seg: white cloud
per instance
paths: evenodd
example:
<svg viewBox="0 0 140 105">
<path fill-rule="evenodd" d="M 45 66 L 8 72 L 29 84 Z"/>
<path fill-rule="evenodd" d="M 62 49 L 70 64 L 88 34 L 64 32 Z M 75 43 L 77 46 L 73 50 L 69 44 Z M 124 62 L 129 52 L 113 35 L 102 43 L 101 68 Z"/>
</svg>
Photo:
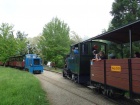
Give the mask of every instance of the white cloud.
<svg viewBox="0 0 140 105">
<path fill-rule="evenodd" d="M 14 24 L 14 28 L 17 32 L 17 30 L 23 31 L 28 34 L 31 37 L 35 36 L 42 32 L 43 26 L 49 22 L 50 22 L 52 18 L 57 16 L 58 18 L 62 20 L 70 26 L 71 31 L 75 31 L 76 33 L 82 37 L 87 36 L 91 37 L 101 33 L 102 29 L 107 28 L 110 20 L 111 20 L 111 15 L 110 17 L 109 11 L 111 11 L 111 7 L 113 0 L 67 0 L 0 0 L 0 14 L 1 12 L 0 19 L 0 23 L 5 22 L 12 24 Z"/>
</svg>

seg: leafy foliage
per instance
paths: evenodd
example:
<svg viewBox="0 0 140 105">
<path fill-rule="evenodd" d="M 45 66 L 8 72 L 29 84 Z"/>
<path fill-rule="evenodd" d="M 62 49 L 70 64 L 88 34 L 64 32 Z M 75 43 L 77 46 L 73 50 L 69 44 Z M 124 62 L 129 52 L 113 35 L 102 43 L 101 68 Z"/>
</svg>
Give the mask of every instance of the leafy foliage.
<svg viewBox="0 0 140 105">
<path fill-rule="evenodd" d="M 5 62 L 6 62 L 8 58 L 16 53 L 16 46 L 17 44 L 14 38 L 13 31 L 13 26 L 8 24 L 9 23 L 2 23 L 0 27 L 0 47 L 1 45 L 0 50 L 0 61 Z"/>
<path fill-rule="evenodd" d="M 60 20 L 56 17 L 57 18 L 53 18 L 49 23 L 44 26 L 42 36 L 40 39 L 39 46 L 42 52 L 43 57 L 44 55 L 45 60 L 50 61 L 52 61 L 56 63 L 56 66 L 61 67 L 63 67 L 64 63 L 63 65 L 63 59 L 65 55 L 69 52 L 70 41 L 69 34 L 69 30 L 70 30 L 67 24 Z"/>
<path fill-rule="evenodd" d="M 137 20 L 140 19 L 140 4 L 139 0 L 115 0 L 112 5 L 112 11 L 110 13 L 112 14 L 113 18 L 110 24 L 109 25 L 108 31 L 110 31 L 117 28 L 132 22 Z M 111 52 L 116 54 L 117 58 L 121 58 L 121 45 L 113 44 L 114 43 L 109 43 L 109 53 L 111 53 Z M 123 51 L 123 57 L 126 58 L 130 57 L 130 56 L 129 52 L 130 53 L 129 45 L 130 44 L 126 43 L 122 45 Z M 132 45 L 132 52 L 133 50 L 132 54 L 134 54 L 134 52 L 138 51 L 138 52 L 140 51 L 139 46 L 139 42 L 133 42 Z"/>
<path fill-rule="evenodd" d="M 0 47 L 1 45 L 0 50 L 0 61 L 4 62 L 5 63 L 9 58 L 10 57 L 18 54 L 20 55 L 23 51 L 24 48 L 26 48 L 26 42 L 25 44 L 26 39 L 25 41 L 26 38 L 23 38 L 21 32 L 18 32 L 17 35 L 19 37 L 15 38 L 14 39 L 13 31 L 14 33 L 13 28 L 13 26 L 8 24 L 9 23 L 2 23 L 0 26 Z M 24 52 L 25 54 L 25 51 Z"/>
<path fill-rule="evenodd" d="M 23 31 L 23 33 L 19 31 L 15 34 L 17 35 L 16 42 L 17 40 L 17 46 L 18 50 L 17 54 L 18 54 L 22 55 L 27 53 L 27 46 L 26 48 L 27 44 L 27 38 L 26 40 L 27 33 L 26 35 Z"/>
<path fill-rule="evenodd" d="M 35 37 L 26 39 L 28 40 L 28 43 L 30 47 L 29 46 L 29 51 L 30 53 L 34 53 L 40 55 L 41 55 L 40 50 L 38 47 L 39 41 L 41 37 L 42 36 L 37 36 Z"/>
<path fill-rule="evenodd" d="M 82 42 L 82 38 L 77 35 L 79 34 L 76 34 L 73 30 L 70 35 L 70 39 L 71 45 L 81 42 Z"/>
<path fill-rule="evenodd" d="M 112 42 L 111 42 L 109 43 L 108 44 L 108 53 L 111 54 L 113 53 L 116 57 L 117 58 L 121 58 L 122 57 L 121 54 L 122 50 L 121 49 L 121 45 L 116 44 Z"/>
<path fill-rule="evenodd" d="M 109 29 L 109 31 L 122 26 L 129 23 L 134 21 L 138 19 L 140 19 L 140 5 L 139 0 L 115 0 L 115 2 L 113 2 L 112 7 L 112 11 L 110 13 L 112 14 L 113 18 L 110 25 L 109 26 L 108 31 Z"/>
</svg>

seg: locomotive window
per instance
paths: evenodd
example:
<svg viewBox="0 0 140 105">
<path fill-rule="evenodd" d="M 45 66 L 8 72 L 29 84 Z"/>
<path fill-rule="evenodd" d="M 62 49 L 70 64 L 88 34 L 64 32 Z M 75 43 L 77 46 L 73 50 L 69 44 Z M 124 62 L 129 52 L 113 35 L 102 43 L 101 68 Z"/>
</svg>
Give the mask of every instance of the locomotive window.
<svg viewBox="0 0 140 105">
<path fill-rule="evenodd" d="M 83 44 L 82 47 L 82 54 L 84 54 L 84 55 L 88 54 L 88 45 L 87 44 Z"/>
<path fill-rule="evenodd" d="M 34 65 L 40 65 L 40 60 L 38 59 L 34 59 Z"/>
<path fill-rule="evenodd" d="M 85 54 L 85 44 L 83 44 L 82 47 L 82 54 Z"/>
</svg>

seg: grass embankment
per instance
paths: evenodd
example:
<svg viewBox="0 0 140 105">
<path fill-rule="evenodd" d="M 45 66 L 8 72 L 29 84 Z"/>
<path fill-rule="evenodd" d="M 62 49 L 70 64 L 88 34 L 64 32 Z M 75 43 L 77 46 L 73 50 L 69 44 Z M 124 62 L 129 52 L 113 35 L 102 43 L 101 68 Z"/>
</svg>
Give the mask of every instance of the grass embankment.
<svg viewBox="0 0 140 105">
<path fill-rule="evenodd" d="M 44 69 L 47 70 L 59 73 L 62 73 L 62 69 L 58 68 L 54 69 L 56 68 L 52 67 L 44 66 Z"/>
<path fill-rule="evenodd" d="M 27 72 L 18 70 L 11 68 L 0 67 L 0 105 L 49 105 L 48 99 L 47 101 L 46 99 L 46 95 L 44 91 L 42 89 L 38 79 L 36 78 L 31 74 Z"/>
</svg>

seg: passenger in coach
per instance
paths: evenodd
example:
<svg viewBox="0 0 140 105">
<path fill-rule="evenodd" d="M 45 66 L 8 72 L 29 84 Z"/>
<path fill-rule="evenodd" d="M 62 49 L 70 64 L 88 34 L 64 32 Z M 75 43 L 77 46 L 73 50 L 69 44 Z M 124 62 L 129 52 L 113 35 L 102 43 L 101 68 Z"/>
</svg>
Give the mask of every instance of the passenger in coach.
<svg viewBox="0 0 140 105">
<path fill-rule="evenodd" d="M 139 52 L 135 52 L 134 54 L 134 58 L 140 58 L 140 53 Z"/>
<path fill-rule="evenodd" d="M 97 50 L 94 50 L 93 53 L 93 59 L 92 60 L 93 62 L 97 60 L 98 59 L 98 55 Z"/>
<path fill-rule="evenodd" d="M 95 51 L 97 50 L 93 51 L 93 53 L 95 56 L 92 60 L 92 62 L 96 61 L 100 61 L 101 60 L 107 59 L 107 58 L 104 52 L 102 51 L 100 51 L 97 55 L 97 51 Z"/>
<path fill-rule="evenodd" d="M 99 46 L 95 45 L 92 47 L 92 53 L 95 49 L 97 52 L 98 47 Z"/>
<path fill-rule="evenodd" d="M 97 45 L 93 45 L 92 50 L 93 55 L 93 59 L 90 61 L 96 61 L 98 56 L 98 50 L 97 52 L 98 46 Z"/>
<path fill-rule="evenodd" d="M 107 59 L 107 58 L 104 52 L 102 51 L 100 51 L 98 55 L 98 57 L 97 61 Z"/>
<path fill-rule="evenodd" d="M 112 52 L 110 55 L 109 53 L 109 58 L 112 59 L 116 59 L 116 57 Z"/>
</svg>

